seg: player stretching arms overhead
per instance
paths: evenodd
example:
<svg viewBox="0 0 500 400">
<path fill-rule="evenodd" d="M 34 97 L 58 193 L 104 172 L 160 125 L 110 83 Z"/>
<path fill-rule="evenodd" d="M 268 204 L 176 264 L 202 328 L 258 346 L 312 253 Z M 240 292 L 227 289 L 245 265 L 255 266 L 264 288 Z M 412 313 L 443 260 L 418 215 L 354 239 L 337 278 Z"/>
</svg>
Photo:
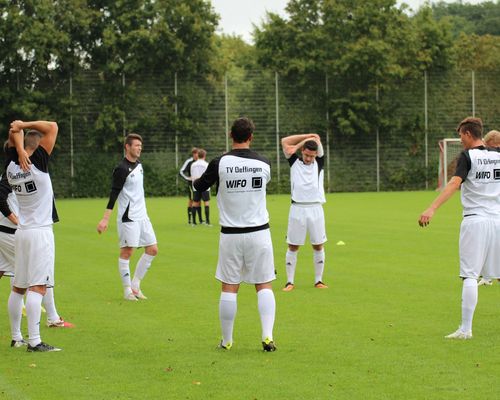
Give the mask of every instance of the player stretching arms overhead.
<svg viewBox="0 0 500 400">
<path fill-rule="evenodd" d="M 478 297 L 477 279 L 481 275 L 486 278 L 500 278 L 500 206 L 500 148 L 486 148 L 481 140 L 483 125 L 480 118 L 465 118 L 457 128 L 464 150 L 459 157 L 455 173 L 443 190 L 425 211 L 420 215 L 419 222 L 420 226 L 424 227 L 428 225 L 436 210 L 444 203 L 461 187 L 461 200 L 463 208 L 463 219 L 461 225 L 459 243 L 460 269 L 460 276 L 463 280 L 462 299 L 462 320 L 458 330 L 445 337 L 449 339 L 472 339 L 472 323 Z"/>
<path fill-rule="evenodd" d="M 302 134 L 284 137 L 281 142 L 283 151 L 290 165 L 291 196 L 292 200 L 289 216 L 287 236 L 288 250 L 286 254 L 286 261 L 287 283 L 282 291 L 290 291 L 294 289 L 294 279 L 299 247 L 304 244 L 307 232 L 309 232 L 310 239 L 313 249 L 313 259 L 315 271 L 315 287 L 321 289 L 329 288 L 322 281 L 323 277 L 325 257 L 324 244 L 327 240 L 325 229 L 325 222 L 322 204 L 325 203 L 325 197 L 323 183 L 323 176 L 324 154 L 320 139 L 317 134 Z M 301 157 L 296 154 L 300 149 Z"/>
<path fill-rule="evenodd" d="M 140 135 L 132 133 L 125 138 L 125 156 L 121 163 L 114 169 L 110 196 L 109 201 L 102 220 L 98 223 L 97 230 L 99 234 L 107 230 L 109 219 L 116 201 L 118 200 L 117 226 L 119 236 L 120 252 L 118 265 L 124 291 L 124 298 L 128 300 L 147 299 L 141 290 L 140 285 L 158 251 L 156 237 L 151 223 L 147 214 L 143 184 L 143 169 L 139 158 L 141 154 L 143 141 Z M 134 249 L 142 246 L 146 249 L 136 265 L 133 281 L 130 280 L 130 272 L 129 261 L 133 253 Z"/>
<path fill-rule="evenodd" d="M 25 122 L 18 120 L 12 122 L 9 137 L 8 163 L 5 172 L 9 183 L 15 193 L 19 204 L 18 227 L 15 236 L 15 274 L 14 283 L 9 300 L 9 310 L 18 316 L 22 307 L 23 295 L 28 291 L 26 298 L 26 310 L 28 326 L 28 351 L 39 352 L 59 351 L 59 349 L 41 341 L 40 331 L 41 303 L 48 287 L 54 287 L 54 267 L 55 249 L 52 225 L 58 221 L 51 180 L 48 171 L 48 163 L 57 138 L 58 128 L 56 122 L 42 121 Z M 23 139 L 23 129 L 28 130 Z M 22 336 L 14 340 L 22 340 Z"/>
<path fill-rule="evenodd" d="M 194 184 L 195 190 L 203 192 L 215 183 L 217 191 L 217 200 L 221 229 L 219 245 L 219 256 L 216 277 L 222 284 L 219 306 L 219 314 L 222 333 L 221 349 L 230 349 L 233 342 L 233 329 L 237 306 L 237 293 L 242 282 L 255 285 L 262 328 L 262 344 L 264 351 L 276 351 L 273 339 L 273 330 L 275 315 L 275 300 L 271 283 L 275 278 L 272 242 L 269 227 L 269 217 L 266 205 L 266 187 L 271 177 L 269 161 L 250 149 L 254 128 L 253 122 L 247 118 L 236 119 L 231 128 L 232 150 L 210 162 L 206 171 Z"/>
</svg>

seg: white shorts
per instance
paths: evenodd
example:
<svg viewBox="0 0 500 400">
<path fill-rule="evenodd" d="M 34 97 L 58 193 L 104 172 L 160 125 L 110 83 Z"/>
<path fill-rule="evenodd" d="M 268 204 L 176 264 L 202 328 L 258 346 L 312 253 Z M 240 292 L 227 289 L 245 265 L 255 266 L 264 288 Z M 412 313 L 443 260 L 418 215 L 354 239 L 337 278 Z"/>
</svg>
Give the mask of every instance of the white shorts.
<svg viewBox="0 0 500 400">
<path fill-rule="evenodd" d="M 304 245 L 307 232 L 309 232 L 310 241 L 312 245 L 319 245 L 325 243 L 327 240 L 325 228 L 325 221 L 323 208 L 321 204 L 302 204 L 292 203 L 289 214 L 287 237 L 287 243 L 291 245 Z"/>
<path fill-rule="evenodd" d="M 460 230 L 459 252 L 460 256 L 460 277 L 478 279 L 481 275 L 485 278 L 500 278 L 500 219 L 494 219 L 486 217 L 476 216 L 468 216 L 463 219 Z"/>
<path fill-rule="evenodd" d="M 117 226 L 118 230 L 120 248 L 127 247 L 132 247 L 134 248 L 151 246 L 157 243 L 155 232 L 149 219 L 144 219 L 144 220 L 128 222 L 118 222 Z"/>
<path fill-rule="evenodd" d="M 15 242 L 15 234 L 8 233 L 4 232 L 0 232 L 0 272 L 4 272 L 4 276 L 14 276 L 15 266 L 14 250 Z"/>
<path fill-rule="evenodd" d="M 46 227 L 23 230 L 17 229 L 15 236 L 15 271 L 14 286 L 21 288 L 26 288 L 37 285 L 45 285 L 48 287 L 54 287 L 54 260 L 55 254 L 54 237 L 52 227 Z"/>
<path fill-rule="evenodd" d="M 270 282 L 276 279 L 271 235 L 269 229 L 246 233 L 228 234 L 221 233 L 219 244 L 219 256 L 216 273 L 215 277 L 221 282 L 229 284 L 239 284 L 243 282 L 250 284 L 258 284 Z"/>
</svg>

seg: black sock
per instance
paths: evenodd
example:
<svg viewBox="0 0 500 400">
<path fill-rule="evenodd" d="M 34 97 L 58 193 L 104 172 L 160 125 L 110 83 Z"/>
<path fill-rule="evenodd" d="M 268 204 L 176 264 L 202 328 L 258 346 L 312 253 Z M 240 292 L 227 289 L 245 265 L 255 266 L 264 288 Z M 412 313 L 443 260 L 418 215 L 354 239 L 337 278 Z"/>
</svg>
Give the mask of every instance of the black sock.
<svg viewBox="0 0 500 400">
<path fill-rule="evenodd" d="M 201 206 L 197 206 L 199 207 L 196 207 L 196 211 L 197 211 L 200 223 L 203 223 L 201 210 Z"/>
<path fill-rule="evenodd" d="M 196 224 L 196 207 L 191 207 L 192 219 L 192 224 Z"/>
<path fill-rule="evenodd" d="M 187 208 L 188 214 L 188 223 L 191 223 L 192 209 L 193 208 L 189 207 Z"/>
<path fill-rule="evenodd" d="M 209 211 L 209 206 L 205 206 L 205 215 L 206 223 L 209 224 L 210 224 Z"/>
</svg>

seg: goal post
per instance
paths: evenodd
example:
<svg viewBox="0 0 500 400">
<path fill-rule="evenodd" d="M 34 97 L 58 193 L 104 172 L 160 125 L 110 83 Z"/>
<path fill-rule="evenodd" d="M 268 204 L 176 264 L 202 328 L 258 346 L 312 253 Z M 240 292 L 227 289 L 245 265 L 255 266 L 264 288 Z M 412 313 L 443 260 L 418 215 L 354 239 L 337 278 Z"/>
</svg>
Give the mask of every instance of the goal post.
<svg viewBox="0 0 500 400">
<path fill-rule="evenodd" d="M 442 190 L 446 185 L 448 181 L 452 175 L 455 171 L 458 157 L 463 150 L 462 145 L 459 138 L 446 138 L 439 141 L 439 151 L 440 149 L 439 158 L 438 187 L 437 190 Z"/>
</svg>

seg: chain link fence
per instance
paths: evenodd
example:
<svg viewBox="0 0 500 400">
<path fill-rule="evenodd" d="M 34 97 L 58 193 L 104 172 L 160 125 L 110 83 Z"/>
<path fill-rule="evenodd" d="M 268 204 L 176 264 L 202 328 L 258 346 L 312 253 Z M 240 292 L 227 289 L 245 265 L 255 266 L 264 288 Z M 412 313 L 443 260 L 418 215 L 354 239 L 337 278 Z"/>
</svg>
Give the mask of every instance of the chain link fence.
<svg viewBox="0 0 500 400">
<path fill-rule="evenodd" d="M 500 75 L 493 73 L 466 71 L 432 74 L 425 73 L 416 79 L 402 81 L 389 91 L 375 89 L 371 94 L 385 118 L 379 126 L 373 126 L 368 134 L 341 135 L 333 128 L 330 104 L 335 80 L 323 75 L 304 83 L 284 78 L 273 72 L 262 70 L 230 72 L 220 79 L 190 79 L 157 73 L 130 79 L 126 76 L 105 77 L 102 73 L 87 71 L 71 77 L 51 89 L 59 98 L 58 119 L 60 130 L 52 171 L 55 192 L 57 197 L 84 197 L 107 196 L 113 167 L 123 155 L 122 149 L 116 140 L 107 140 L 101 128 L 106 127 L 115 136 L 134 131 L 145 138 L 142 160 L 145 170 L 145 188 L 149 195 L 174 195 L 184 193 L 185 186 L 178 176 L 178 170 L 194 145 L 206 149 L 208 160 L 228 150 L 230 143 L 226 134 L 233 120 L 242 114 L 255 120 L 256 131 L 252 148 L 270 158 L 273 173 L 270 191 L 276 193 L 289 193 L 288 165 L 281 151 L 280 139 L 288 134 L 315 132 L 321 136 L 326 152 L 325 188 L 330 192 L 412 190 L 433 189 L 437 187 L 439 147 L 438 140 L 455 136 L 455 127 L 464 117 L 474 115 L 483 118 L 486 131 L 500 127 Z"/>
</svg>

